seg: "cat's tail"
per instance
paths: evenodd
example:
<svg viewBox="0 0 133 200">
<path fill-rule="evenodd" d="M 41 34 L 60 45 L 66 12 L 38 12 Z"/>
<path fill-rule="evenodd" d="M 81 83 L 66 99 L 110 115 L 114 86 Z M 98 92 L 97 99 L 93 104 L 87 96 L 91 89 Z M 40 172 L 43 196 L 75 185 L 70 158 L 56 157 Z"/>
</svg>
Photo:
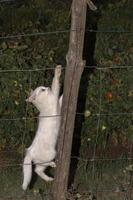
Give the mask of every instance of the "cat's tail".
<svg viewBox="0 0 133 200">
<path fill-rule="evenodd" d="M 26 190 L 31 180 L 32 174 L 32 160 L 30 155 L 27 151 L 27 153 L 24 159 L 23 168 L 23 173 L 24 177 L 22 187 L 23 190 Z"/>
</svg>

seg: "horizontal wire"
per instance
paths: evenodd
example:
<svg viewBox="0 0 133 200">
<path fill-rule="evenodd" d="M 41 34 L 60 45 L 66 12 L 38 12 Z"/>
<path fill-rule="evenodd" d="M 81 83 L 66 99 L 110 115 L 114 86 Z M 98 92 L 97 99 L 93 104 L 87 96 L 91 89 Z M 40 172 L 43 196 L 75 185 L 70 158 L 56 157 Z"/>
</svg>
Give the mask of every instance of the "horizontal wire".
<svg viewBox="0 0 133 200">
<path fill-rule="evenodd" d="M 45 115 L 47 116 L 43 116 L 31 117 L 23 117 L 9 118 L 0 118 L 0 121 L 12 121 L 27 120 L 34 119 L 45 118 L 60 117 L 63 115 Z M 130 115 L 128 116 L 133 115 L 133 112 L 129 112 L 131 113 L 100 113 L 102 114 L 96 113 L 89 115 L 89 117 L 92 116 L 100 116 L 98 115 L 103 116 L 125 116 Z M 77 111 L 76 115 L 82 116 L 80 115 L 85 115 L 85 113 L 78 113 Z"/>
<path fill-rule="evenodd" d="M 38 69 L 40 68 L 37 69 L 10 69 L 4 70 L 0 70 L 0 73 L 4 73 L 13 72 L 36 72 L 40 71 L 53 70 L 56 68 L 54 67 L 49 67 L 51 68 L 47 67 L 45 68 L 40 69 L 42 68 Z M 63 66 L 62 69 L 65 69 Z"/>
<path fill-rule="evenodd" d="M 88 162 L 101 161 L 112 161 L 115 160 L 113 161 L 117 160 L 115 161 L 124 160 L 133 160 L 133 157 L 127 157 L 113 158 L 96 158 L 92 159 L 90 158 L 88 159 L 76 156 L 71 156 L 71 159 L 75 159 L 85 161 L 83 162 L 87 162 L 90 161 Z M 2 150 L 1 149 L 0 154 L 2 153 L 6 154 L 10 154 L 8 153 L 19 155 L 20 154 L 21 156 L 21 153 L 16 152 L 18 151 L 12 150 Z M 35 163 L 38 164 L 44 164 L 44 162 L 40 162 L 42 163 Z M 19 165 L 22 165 L 20 162 Z M 14 160 L 16 159 L 12 159 L 10 160 Z M 14 166 L 17 164 L 13 164 Z M 11 163 L 10 165 L 12 165 Z M 46 162 L 45 163 L 46 165 Z"/>
<path fill-rule="evenodd" d="M 45 118 L 60 117 L 62 116 L 60 115 L 47 115 L 45 116 L 30 117 L 20 117 L 16 118 L 18 117 L 14 118 L 0 118 L 0 121 L 16 121 L 23 120 L 21 121 L 26 120 L 34 119 Z M 130 115 L 128 116 L 133 115 L 133 112 L 130 113 L 102 113 L 104 114 L 100 113 L 102 114 L 97 113 L 89 115 L 89 117 L 92 116 L 125 116 Z M 82 115 L 85 115 L 85 113 L 77 113 L 75 114 L 80 116 Z"/>
<path fill-rule="evenodd" d="M 74 156 L 72 156 L 71 159 L 76 159 L 80 161 L 80 160 L 86 162 L 91 162 L 104 161 L 124 161 L 125 159 L 125 161 L 129 160 L 133 160 L 133 157 L 121 158 L 97 158 L 89 159 L 85 159 L 80 157 Z"/>
<path fill-rule="evenodd" d="M 45 116 L 30 117 L 22 117 L 18 118 L 20 117 L 16 118 L 0 118 L 0 121 L 12 121 L 25 120 L 33 119 L 46 118 L 50 118 L 59 117 L 62 115 L 47 115 Z"/>
<path fill-rule="evenodd" d="M 121 158 L 99 158 L 89 159 L 85 159 L 80 157 L 72 156 L 71 159 L 77 159 L 79 161 L 87 162 L 91 162 L 106 161 L 129 161 L 133 160 L 133 157 Z M 10 167 L 15 167 L 15 166 L 17 167 L 25 165 L 31 165 L 31 163 L 18 163 L 14 164 L 6 163 L 6 160 L 4 164 L 3 162 L 2 165 L 0 162 L 0 166 L 1 168 Z M 33 165 L 39 165 L 44 166 L 50 162 L 36 162 L 38 163 L 33 163 Z"/>
<path fill-rule="evenodd" d="M 93 115 L 93 113 L 89 115 L 89 117 L 92 116 L 116 116 L 129 115 L 133 115 L 133 112 L 127 113 L 129 112 L 125 113 L 102 113 L 98 114 L 100 113 L 94 113 Z M 78 113 L 78 112 L 75 114 L 80 115 L 85 115 L 85 113 Z M 87 117 L 86 116 L 86 118 L 87 118 Z"/>
<path fill-rule="evenodd" d="M 58 31 L 54 31 L 42 32 L 31 33 L 23 34 L 25 33 L 21 34 L 13 35 L 0 36 L 0 40 L 3 39 L 11 39 L 16 38 L 27 37 L 31 37 L 35 36 L 33 37 L 38 36 L 51 35 L 55 34 L 68 33 L 71 31 L 69 30 L 56 30 Z"/>
<path fill-rule="evenodd" d="M 43 68 L 29 69 L 9 69 L 5 70 L 4 68 L 4 70 L 0 69 L 0 73 L 17 72 L 36 72 L 49 70 L 53 70 L 56 68 L 54 67 L 49 67 L 51 68 L 47 67 L 45 67 Z M 105 67 L 91 66 L 85 66 L 85 68 L 90 69 L 102 70 L 111 69 L 124 69 L 133 68 L 133 65 L 129 65 L 125 66 L 115 66 Z M 67 68 L 63 67 L 62 67 L 63 70 Z"/>
<path fill-rule="evenodd" d="M 106 67 L 98 67 L 98 65 L 96 66 L 85 66 L 85 68 L 92 69 L 100 70 L 113 69 L 122 69 L 133 68 L 133 65 L 126 65 L 128 66 L 124 65 L 126 66 L 122 65 L 120 66 L 119 64 L 117 67 L 117 65 Z"/>
<path fill-rule="evenodd" d="M 25 33 L 13 35 L 10 35 L 0 36 L 0 39 L 11 39 L 16 38 L 27 37 L 40 36 L 49 35 L 58 34 L 67 33 L 79 31 L 82 31 L 82 29 L 78 30 L 79 29 L 75 30 L 77 29 L 74 30 L 66 29 L 65 30 L 61 30 L 51 31 L 42 32 L 26 33 L 25 35 Z M 133 34 L 133 31 L 125 30 L 101 30 L 87 29 L 86 32 L 95 33 L 122 33 L 129 34 Z"/>
<path fill-rule="evenodd" d="M 15 167 L 26 165 L 26 166 L 29 165 L 35 165 L 46 166 L 47 163 L 50 163 L 48 162 L 38 162 L 36 163 L 32 163 L 34 164 L 28 163 L 19 163 L 13 164 L 3 163 L 1 164 L 0 162 L 0 166 L 1 168 L 8 167 L 13 167 L 17 166 Z"/>
<path fill-rule="evenodd" d="M 112 29 L 110 30 L 111 29 L 106 30 L 108 29 L 104 30 L 105 29 L 97 30 L 91 29 L 87 29 L 86 32 L 90 32 L 101 33 L 124 33 L 133 34 L 133 31 L 125 30 L 118 30 Z"/>
</svg>

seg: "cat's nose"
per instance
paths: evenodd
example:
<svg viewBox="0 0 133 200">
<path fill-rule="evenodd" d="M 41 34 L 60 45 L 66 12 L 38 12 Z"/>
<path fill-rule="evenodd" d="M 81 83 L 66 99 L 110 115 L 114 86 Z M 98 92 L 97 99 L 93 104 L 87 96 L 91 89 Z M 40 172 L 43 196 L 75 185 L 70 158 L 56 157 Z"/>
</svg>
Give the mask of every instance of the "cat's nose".
<svg viewBox="0 0 133 200">
<path fill-rule="evenodd" d="M 31 104 L 34 100 L 35 102 L 36 97 L 36 93 L 31 93 L 33 94 L 29 96 L 26 100 L 26 102 L 31 102 Z"/>
<path fill-rule="evenodd" d="M 30 97 L 26 99 L 26 102 L 33 102 L 35 100 L 31 95 Z"/>
</svg>

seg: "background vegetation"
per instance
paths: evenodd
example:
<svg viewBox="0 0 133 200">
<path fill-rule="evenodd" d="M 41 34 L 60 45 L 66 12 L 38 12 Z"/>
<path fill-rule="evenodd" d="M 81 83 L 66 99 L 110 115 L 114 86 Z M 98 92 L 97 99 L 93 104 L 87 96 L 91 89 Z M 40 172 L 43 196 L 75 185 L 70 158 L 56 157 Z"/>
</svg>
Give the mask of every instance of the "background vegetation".
<svg viewBox="0 0 133 200">
<path fill-rule="evenodd" d="M 1 33 L 1 36 L 10 35 L 28 34 L 32 33 L 45 32 L 49 32 L 49 34 L 44 35 L 40 36 L 26 37 L 17 37 L 5 40 L 6 39 L 0 39 L 0 70 L 17 70 L 15 69 L 23 70 L 21 69 L 27 70 L 42 69 L 45 71 L 33 72 L 14 72 L 0 73 L 1 94 L 0 95 L 0 114 L 3 120 L 0 126 L 0 149 L 4 149 L 8 147 L 15 149 L 21 148 L 22 141 L 25 134 L 25 142 L 31 141 L 32 136 L 34 136 L 34 120 L 28 120 L 25 127 L 23 120 L 11 121 L 5 121 L 4 118 L 21 118 L 25 116 L 30 117 L 38 116 L 31 110 L 34 108 L 30 107 L 26 112 L 26 104 L 25 99 L 29 94 L 31 87 L 33 89 L 39 85 L 46 85 L 50 84 L 53 74 L 53 70 L 44 70 L 45 68 L 54 67 L 56 63 L 60 63 L 64 65 L 68 42 L 69 33 L 50 34 L 50 32 L 58 30 L 65 30 L 69 28 L 69 9 L 65 7 L 68 4 L 58 3 L 58 8 L 55 2 L 49 3 L 46 1 L 30 1 L 27 3 L 13 3 L 2 4 L 0 8 L 0 17 L 1 25 L 0 29 Z M 26 131 L 26 134 L 23 132 Z"/>
<path fill-rule="evenodd" d="M 96 143 L 100 147 L 106 152 L 107 152 L 108 147 L 119 147 L 119 150 L 123 148 L 123 152 L 119 152 L 121 156 L 125 153 L 126 149 L 130 148 L 133 141 L 133 122 L 132 107 L 133 95 L 132 84 L 133 68 L 125 68 L 121 67 L 117 69 L 116 65 L 117 66 L 132 66 L 133 60 L 133 50 L 132 46 L 133 42 L 133 33 L 132 35 L 133 26 L 131 20 L 133 14 L 131 10 L 133 6 L 131 1 L 120 1 L 113 3 L 109 2 L 107 6 L 106 4 L 101 11 L 101 16 L 98 20 L 97 27 L 102 32 L 98 32 L 96 36 L 96 40 L 94 56 L 95 61 L 97 64 L 97 70 L 93 71 L 90 76 L 86 104 L 86 118 L 83 126 L 82 137 L 82 146 L 86 148 L 88 146 L 92 147 Z M 97 113 L 102 115 L 100 117 L 95 115 Z M 102 70 L 98 70 L 99 68 L 103 68 Z"/>
<path fill-rule="evenodd" d="M 87 65 L 98 66 L 93 68 L 87 67 L 83 75 L 84 82 L 81 84 L 79 102 L 77 113 L 83 112 L 81 115 L 77 115 L 77 117 L 74 140 L 77 142 L 78 151 L 77 155 L 85 159 L 79 162 L 74 184 L 82 190 L 93 188 L 99 188 L 102 190 L 109 189 L 113 189 L 118 191 L 117 196 L 110 194 L 107 199 L 121 199 L 121 195 L 117 189 L 119 185 L 125 188 L 128 187 L 129 178 L 125 175 L 132 175 L 132 170 L 124 167 L 132 163 L 130 161 L 121 163 L 117 161 L 111 160 L 103 162 L 98 161 L 94 163 L 89 162 L 90 157 L 98 159 L 102 158 L 109 159 L 132 157 L 133 153 L 132 145 L 133 143 L 133 115 L 132 111 L 133 93 L 132 83 L 133 71 L 133 26 L 132 22 L 133 14 L 133 5 L 132 0 L 120 0 L 116 1 L 112 0 L 106 1 L 97 1 L 98 9 L 96 13 L 89 10 L 87 17 L 87 28 L 85 42 L 84 56 L 87 61 Z M 2 153 L 6 151 L 10 152 L 14 151 L 22 154 L 25 149 L 31 142 L 36 130 L 38 111 L 31 105 L 26 104 L 25 100 L 29 94 L 31 89 L 39 85 L 50 85 L 54 71 L 50 69 L 60 62 L 65 68 L 65 58 L 68 48 L 69 32 L 62 33 L 58 33 L 58 30 L 69 30 L 70 24 L 71 1 L 59 0 L 53 1 L 36 0 L 22 1 L 16 1 L 0 3 L 0 96 L 0 164 L 5 165 L 5 157 L 8 164 L 20 162 L 20 156 L 16 156 L 12 152 L 10 156 Z M 6 178 L 11 172 L 11 168 L 8 173 L 4 173 L 1 192 L 5 183 L 5 192 L 9 188 L 14 188 L 12 177 L 7 185 Z M 24 34 L 36 33 L 36 35 L 24 37 Z M 99 32 L 89 32 L 88 29 L 94 29 Z M 20 185 L 19 177 L 16 181 L 18 188 Z M 18 37 L 11 37 L 7 39 L 6 36 L 19 35 Z M 20 193 L 20 188 L 16 190 L 16 195 Z M 43 70 L 33 72 L 28 70 L 35 70 L 40 69 Z M 47 32 L 48 34 L 37 35 L 43 32 Z M 82 129 L 78 129 L 78 125 L 82 125 Z M 107 198 L 99 195 L 102 200 Z M 19 70 L 21 71 L 15 72 L 11 70 Z M 26 121 L 24 117 L 29 117 Z M 22 172 L 18 172 L 20 177 Z M 13 155 L 11 160 L 8 158 Z M 51 33 L 57 31 L 54 35 Z M 116 66 L 125 66 L 117 68 Z M 132 66 L 127 68 L 126 66 Z"/>
<path fill-rule="evenodd" d="M 132 160 L 125 160 L 129 157 L 132 158 L 133 154 L 133 150 L 132 146 L 133 142 L 133 119 L 132 110 L 133 95 L 132 84 L 133 70 L 132 66 L 133 60 L 133 36 L 132 32 L 133 28 L 131 21 L 133 14 L 131 10 L 133 7 L 132 1 L 107 1 L 103 3 L 100 12 L 90 15 L 91 22 L 87 24 L 89 29 L 97 29 L 98 33 L 88 33 L 91 38 L 85 40 L 86 44 L 92 48 L 91 40 L 96 41 L 93 54 L 95 56 L 91 60 L 92 53 L 91 49 L 87 49 L 86 55 L 87 65 L 97 66 L 97 68 L 91 69 L 92 68 L 87 68 L 84 74 L 88 72 L 88 79 L 86 78 L 82 83 L 80 93 L 79 104 L 82 104 L 85 85 L 88 83 L 85 106 L 79 105 L 78 109 L 79 112 L 84 111 L 84 118 L 82 122 L 82 131 L 80 136 L 78 130 L 80 121 L 83 117 L 79 116 L 77 118 L 77 127 L 74 140 L 81 140 L 76 144 L 80 145 L 80 150 L 79 154 L 83 159 L 79 160 L 76 174 L 74 177 L 74 182 L 79 191 L 95 191 L 100 191 L 102 192 L 97 192 L 96 199 L 111 199 L 113 200 L 126 198 L 132 199 L 133 191 L 127 192 L 131 186 L 132 189 L 133 181 L 126 182 L 132 174 Z M 127 193 L 125 195 L 121 189 L 121 185 Z M 72 170 L 73 168 L 73 162 L 72 163 Z M 131 66 L 129 68 L 125 66 Z M 117 188 L 119 192 L 116 192 Z"/>
</svg>

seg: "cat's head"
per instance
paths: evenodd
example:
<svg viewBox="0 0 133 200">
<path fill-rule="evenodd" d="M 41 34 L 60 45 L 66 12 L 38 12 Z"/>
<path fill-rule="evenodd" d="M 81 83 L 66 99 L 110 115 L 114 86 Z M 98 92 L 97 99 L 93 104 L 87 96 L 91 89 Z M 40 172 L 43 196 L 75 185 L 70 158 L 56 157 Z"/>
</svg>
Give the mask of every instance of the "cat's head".
<svg viewBox="0 0 133 200">
<path fill-rule="evenodd" d="M 39 86 L 41 87 L 37 87 L 33 92 L 32 90 L 30 95 L 26 100 L 27 102 L 31 102 L 32 103 L 36 106 L 39 111 L 41 111 L 49 104 L 49 100 L 51 93 L 51 89 L 49 87 Z"/>
</svg>

